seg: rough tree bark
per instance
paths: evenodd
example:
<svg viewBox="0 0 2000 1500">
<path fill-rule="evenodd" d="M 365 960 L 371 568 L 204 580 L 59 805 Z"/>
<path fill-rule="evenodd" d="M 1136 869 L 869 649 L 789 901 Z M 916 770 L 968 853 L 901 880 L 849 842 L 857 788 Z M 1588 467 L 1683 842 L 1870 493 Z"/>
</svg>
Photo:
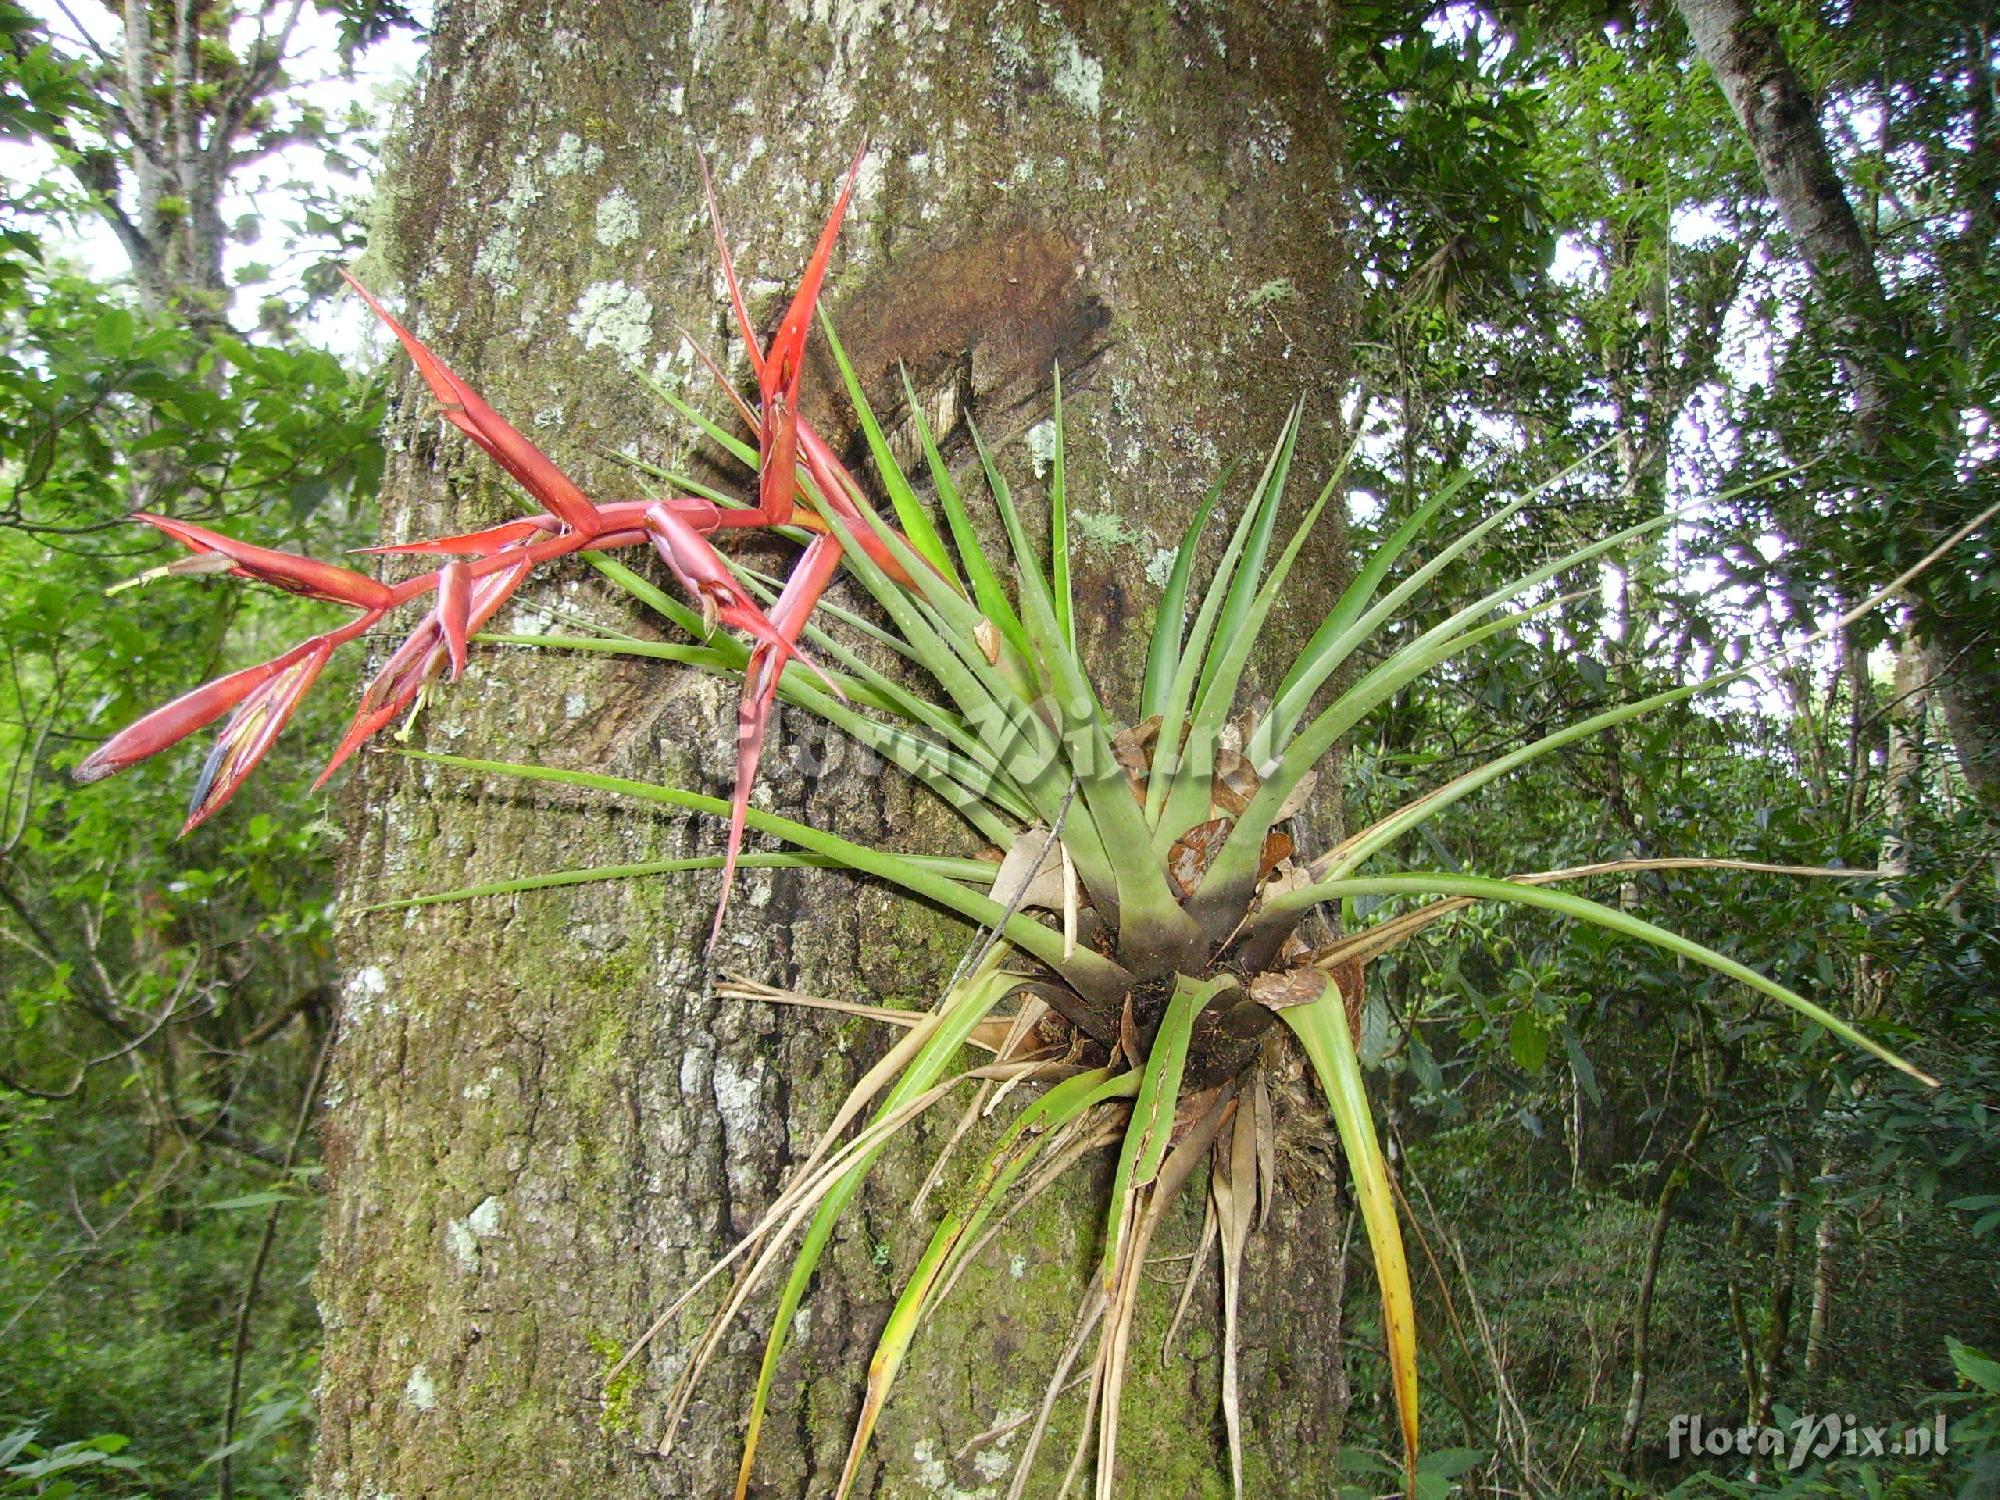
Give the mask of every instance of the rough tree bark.
<svg viewBox="0 0 2000 1500">
<path fill-rule="evenodd" d="M 1826 289 L 1825 311 L 1851 386 L 1858 439 L 1864 454 L 1874 456 L 1888 444 L 1899 397 L 1912 412 L 1952 398 L 1942 390 L 1909 391 L 1903 370 L 1911 341 L 1886 293 L 1875 257 L 1846 194 L 1819 122 L 1817 108 L 1787 57 L 1776 29 L 1758 15 L 1751 0 L 1674 0 L 1704 60 L 1708 63 L 1756 156 L 1765 185 L 1815 279 Z M 1988 606 L 1968 606 L 1941 586 L 1948 573 L 1940 568 L 1918 583 L 1917 630 L 1939 649 L 1939 702 L 1968 781 L 1986 808 L 2000 814 L 2000 641 Z M 1905 486 L 1923 499 L 1913 514 L 1938 538 L 1979 509 L 1955 477 L 1950 452 L 1926 454 L 1910 433 L 1902 435 Z M 1977 254 L 1996 232 L 1990 205 L 1976 205 L 1955 254 Z"/>
<path fill-rule="evenodd" d="M 417 331 L 601 495 L 640 488 L 605 452 L 698 463 L 686 426 L 646 394 L 645 373 L 721 410 L 679 329 L 740 362 L 701 209 L 696 146 L 708 151 L 756 318 L 773 319 L 858 140 L 872 145 L 826 300 L 869 384 L 891 408 L 901 360 L 939 413 L 973 410 L 1026 497 L 1042 492 L 1020 437 L 1043 417 L 1051 361 L 1065 370 L 1081 606 L 1112 702 L 1130 702 L 1161 557 L 1221 463 L 1262 451 L 1299 394 L 1313 416 L 1298 470 L 1328 472 L 1350 321 L 1326 6 L 1120 8 L 1035 4 L 547 5 L 483 0 L 444 7 L 389 220 Z M 548 796 L 382 756 L 363 768 L 350 795 L 344 1020 L 325 1122 L 329 1205 L 319 1289 L 327 1327 L 316 1496 L 725 1494 L 764 1328 L 747 1323 L 703 1389 L 677 1449 L 658 1457 L 660 1406 L 680 1359 L 670 1336 L 605 1400 L 603 1374 L 659 1307 L 740 1234 L 882 1040 L 859 1023 L 719 1003 L 709 980 L 728 969 L 845 997 L 927 1004 L 964 946 L 964 928 L 843 876 L 747 872 L 715 964 L 703 961 L 714 877 L 595 886 L 373 916 L 364 903 L 525 872 L 714 850 L 715 830 L 589 799 Z M 1038 1399 L 1092 1253 L 1101 1197 L 1085 1188 L 1041 1200 L 968 1278 L 916 1349 L 879 1434 L 863 1494 L 996 1495 L 1021 1433 L 991 1431 Z M 729 689 L 648 664 L 488 651 L 418 726 L 419 744 L 724 789 L 733 771 Z M 1348 1403 L 1340 1340 L 1344 1207 L 1303 1102 L 1285 1141 L 1286 1202 L 1256 1242 L 1245 1337 L 1250 1492 L 1325 1494 Z M 763 1495 L 824 1494 L 843 1453 L 871 1340 L 925 1230 L 898 1209 L 924 1162 L 905 1150 L 848 1218 L 794 1334 L 757 1477 Z M 1191 1496 L 1224 1486 L 1214 1316 L 1168 1362 L 1138 1357 L 1121 1452 L 1131 1495 Z M 762 800 L 864 838 L 964 849 L 946 814 L 817 741 L 814 761 L 770 755 Z M 386 529 L 400 537 L 509 515 L 513 501 L 406 379 Z M 578 565 L 523 609 L 652 628 Z M 1171 1290 L 1163 1287 L 1141 1336 L 1156 1350 Z"/>
</svg>

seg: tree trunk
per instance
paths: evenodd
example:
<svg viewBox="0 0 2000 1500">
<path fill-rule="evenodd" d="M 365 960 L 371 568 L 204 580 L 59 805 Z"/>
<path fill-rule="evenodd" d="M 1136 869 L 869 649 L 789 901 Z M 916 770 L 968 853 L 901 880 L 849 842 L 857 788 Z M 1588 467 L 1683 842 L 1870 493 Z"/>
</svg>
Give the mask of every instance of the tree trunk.
<svg viewBox="0 0 2000 1500">
<path fill-rule="evenodd" d="M 1715 1118 L 1712 1109 L 1704 1104 L 1677 1156 L 1667 1165 L 1656 1201 L 1655 1213 L 1642 1266 L 1633 1320 L 1630 1381 L 1626 1407 L 1621 1423 L 1616 1463 L 1620 1473 L 1633 1475 L 1639 1430 L 1642 1424 L 1650 1376 L 1650 1318 L 1672 1210 L 1699 1157 Z"/>
<path fill-rule="evenodd" d="M 1839 1209 L 1830 1192 L 1823 1194 L 1815 1237 L 1810 1309 L 1803 1366 L 1803 1375 L 1808 1391 L 1817 1394 L 1826 1371 L 1839 1248 Z M 1838 1157 L 1830 1148 L 1823 1159 L 1822 1177 L 1830 1177 L 1839 1167 Z"/>
<path fill-rule="evenodd" d="M 703 211 L 696 148 L 707 151 L 753 316 L 769 331 L 858 142 L 871 144 L 825 300 L 873 395 L 893 417 L 906 364 L 937 421 L 970 410 L 1026 500 L 1043 492 L 1020 437 L 1045 416 L 1051 363 L 1064 371 L 1078 599 L 1113 712 L 1132 701 L 1162 558 L 1221 464 L 1262 453 L 1299 394 L 1312 417 L 1296 471 L 1329 472 L 1351 327 L 1324 7 L 1104 9 L 1030 4 L 546 5 L 484 0 L 444 7 L 393 202 L 394 245 L 418 333 L 597 494 L 617 499 L 645 486 L 603 457 L 612 450 L 677 467 L 703 464 L 686 424 L 647 395 L 643 374 L 723 413 L 681 328 L 742 372 Z M 715 962 L 703 958 L 715 877 L 605 883 L 371 916 L 365 903 L 538 871 L 715 851 L 717 830 L 584 796 L 550 796 L 384 756 L 362 768 L 349 799 L 344 1018 L 325 1120 L 329 1205 L 319 1290 L 327 1328 L 316 1495 L 726 1495 L 764 1332 L 758 1305 L 708 1378 L 672 1455 L 659 1456 L 662 1408 L 683 1348 L 671 1330 L 606 1397 L 604 1374 L 660 1308 L 744 1232 L 884 1040 L 862 1022 L 718 1001 L 712 977 L 737 971 L 820 994 L 914 1006 L 933 1000 L 969 938 L 962 926 L 867 884 L 826 872 L 745 872 Z M 988 1252 L 915 1346 L 858 1492 L 876 1495 L 997 1495 L 1068 1330 L 1102 1219 L 1102 1181 L 1040 1198 Z M 733 776 L 733 690 L 656 664 L 488 649 L 416 727 L 417 744 L 723 790 Z M 1285 1202 L 1253 1245 L 1242 1364 L 1250 1493 L 1326 1494 L 1345 1412 L 1338 1260 L 1346 1219 L 1321 1136 L 1301 1122 L 1284 1143 Z M 847 1216 L 793 1333 L 758 1465 L 755 1494 L 825 1495 L 846 1448 L 869 1349 L 928 1226 L 900 1210 L 927 1163 L 906 1144 Z M 1153 1356 L 1173 1298 L 1165 1288 L 1143 1312 L 1120 1450 L 1126 1494 L 1187 1496 L 1224 1486 L 1214 1307 L 1166 1365 Z M 948 852 L 969 847 L 939 807 L 816 739 L 813 761 L 771 752 L 759 800 L 858 838 Z M 406 379 L 386 530 L 395 537 L 459 530 L 514 514 L 515 503 Z M 655 628 L 579 565 L 521 607 L 649 635 Z M 1200 1217 L 1193 1193 L 1159 1252 L 1191 1249 Z M 816 419 L 835 420 L 827 363 L 815 356 Z M 1044 1453 L 1059 1471 L 1070 1446 L 1059 1429 Z"/>
<path fill-rule="evenodd" d="M 1769 1427 L 1778 1384 L 1786 1372 L 1796 1277 L 1796 1236 L 1800 1195 L 1795 1177 L 1788 1171 L 1780 1177 L 1770 1272 L 1769 1294 L 1758 1348 L 1756 1390 L 1750 1418 L 1751 1426 Z"/>
<path fill-rule="evenodd" d="M 1815 277 L 1831 283 L 1837 295 L 1827 308 L 1845 342 L 1842 350 L 1856 387 L 1856 409 L 1865 422 L 1873 419 L 1890 399 L 1875 353 L 1878 333 L 1887 315 L 1873 252 L 1860 227 L 1828 149 L 1814 103 L 1786 57 L 1777 33 L 1746 0 L 1675 0 L 1703 59 L 1708 62 L 1756 157 L 1768 192 Z"/>
</svg>

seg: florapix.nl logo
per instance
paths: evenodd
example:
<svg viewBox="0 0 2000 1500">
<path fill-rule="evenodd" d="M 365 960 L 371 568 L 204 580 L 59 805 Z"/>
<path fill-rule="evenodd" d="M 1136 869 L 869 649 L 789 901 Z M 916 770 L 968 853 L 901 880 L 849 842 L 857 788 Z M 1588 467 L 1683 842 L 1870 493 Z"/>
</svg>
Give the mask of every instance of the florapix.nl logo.
<svg viewBox="0 0 2000 1500">
<path fill-rule="evenodd" d="M 1860 1458 L 1927 1457 L 1948 1452 L 1945 1418 L 1941 1411 L 1928 1422 L 1896 1422 L 1885 1425 L 1867 1425 L 1851 1413 L 1807 1413 L 1776 1425 L 1731 1425 L 1706 1422 L 1700 1415 L 1676 1414 L 1668 1423 L 1667 1446 L 1669 1459 L 1696 1458 L 1755 1457 L 1769 1459 L 1787 1469 L 1799 1469 L 1809 1462 L 1838 1456 Z"/>
</svg>

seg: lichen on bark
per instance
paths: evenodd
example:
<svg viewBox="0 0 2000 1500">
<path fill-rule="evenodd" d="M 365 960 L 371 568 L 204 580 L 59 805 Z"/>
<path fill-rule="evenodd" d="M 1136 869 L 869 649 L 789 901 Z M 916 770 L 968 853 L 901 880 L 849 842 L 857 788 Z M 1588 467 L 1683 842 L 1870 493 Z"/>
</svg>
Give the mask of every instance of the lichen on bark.
<svg viewBox="0 0 2000 1500">
<path fill-rule="evenodd" d="M 419 333 L 597 495 L 623 499 L 645 485 L 604 455 L 708 462 L 638 375 L 679 387 L 719 411 L 681 327 L 741 370 L 703 217 L 695 150 L 708 152 L 755 318 L 774 318 L 858 139 L 872 144 L 826 300 L 870 387 L 893 418 L 905 365 L 932 410 L 975 414 L 1024 498 L 1041 495 L 1025 434 L 1045 417 L 1049 362 L 1063 363 L 1077 504 L 1145 543 L 1078 548 L 1075 581 L 1108 699 L 1129 704 L 1158 585 L 1145 571 L 1224 461 L 1260 455 L 1298 395 L 1311 411 L 1298 471 L 1328 472 L 1350 325 L 1325 9 L 841 3 L 806 6 L 607 3 L 576 9 L 484 0 L 443 7 L 396 199 L 398 272 Z M 843 997 L 926 1004 L 965 946 L 964 927 L 867 884 L 829 873 L 746 872 L 716 961 L 703 959 L 713 878 L 621 882 L 371 915 L 365 903 L 528 872 L 714 851 L 716 830 L 634 808 L 383 756 L 351 780 L 342 949 L 350 981 L 325 1128 L 330 1203 L 319 1289 L 327 1327 L 315 1493 L 324 1500 L 433 1494 L 713 1495 L 727 1490 L 764 1329 L 753 1317 L 727 1345 L 670 1457 L 657 1453 L 661 1406 L 682 1354 L 669 1336 L 606 1398 L 607 1358 L 748 1225 L 884 1039 L 863 1024 L 718 1001 L 710 980 L 732 969 Z M 998 1494 L 1014 1440 L 974 1440 L 1038 1399 L 1094 1251 L 1103 1183 L 1089 1176 L 1035 1204 L 973 1271 L 917 1348 L 878 1437 L 862 1492 L 886 1497 Z M 719 791 L 733 775 L 731 690 L 658 664 L 486 648 L 414 730 L 429 748 L 587 768 Z M 1244 1360 L 1254 1493 L 1326 1494 L 1346 1396 L 1340 1344 L 1344 1217 L 1306 1086 L 1296 1080 L 1286 1202 L 1253 1246 Z M 844 1452 L 872 1339 L 925 1230 L 900 1207 L 925 1172 L 920 1147 L 894 1150 L 837 1239 L 795 1331 L 758 1472 L 759 1494 L 823 1494 Z M 1127 1493 L 1194 1495 L 1224 1488 L 1213 1297 L 1203 1297 L 1173 1361 L 1139 1358 L 1120 1451 Z M 971 847 L 926 794 L 831 755 L 812 765 L 775 755 L 758 798 L 828 827 L 917 849 Z M 403 381 L 386 534 L 400 537 L 499 520 L 517 504 Z M 651 634 L 652 624 L 578 563 L 523 597 L 529 623 L 580 615 Z M 1283 335 L 1254 333 L 1241 309 L 1279 281 L 1292 288 Z M 1189 1251 L 1199 1219 L 1191 1196 L 1161 1251 Z M 1172 1287 L 1149 1304 L 1140 1347 L 1156 1351 Z M 640 234 L 599 233 L 612 194 Z M 818 417 L 840 430 L 820 366 Z"/>
</svg>

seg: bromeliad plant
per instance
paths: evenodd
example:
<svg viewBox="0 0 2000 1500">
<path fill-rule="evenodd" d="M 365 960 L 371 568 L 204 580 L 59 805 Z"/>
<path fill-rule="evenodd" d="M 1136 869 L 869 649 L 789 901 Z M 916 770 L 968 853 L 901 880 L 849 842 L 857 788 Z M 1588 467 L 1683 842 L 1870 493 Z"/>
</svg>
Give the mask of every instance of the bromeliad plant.
<svg viewBox="0 0 2000 1500">
<path fill-rule="evenodd" d="M 978 1087 L 952 1140 L 1010 1096 L 1016 1112 L 945 1212 L 890 1316 L 871 1366 L 839 1493 L 852 1486 L 905 1356 L 939 1302 L 1013 1211 L 1097 1148 L 1117 1149 L 1099 1261 L 1021 1457 L 1011 1493 L 1022 1494 L 1056 1403 L 1087 1356 L 1087 1394 L 1072 1476 L 1095 1448 L 1096 1494 L 1112 1493 L 1123 1387 L 1146 1255 L 1165 1213 L 1206 1162 L 1210 1226 L 1221 1247 L 1225 1351 L 1221 1397 L 1234 1477 L 1241 1489 L 1241 1418 L 1234 1336 L 1248 1240 L 1276 1191 L 1271 1049 L 1295 1037 L 1325 1092 L 1373 1253 L 1404 1460 L 1413 1487 L 1419 1438 L 1414 1308 L 1390 1175 L 1372 1123 L 1353 1037 L 1363 965 L 1470 902 L 1515 902 L 1599 926 L 1727 975 L 1898 1068 L 1916 1070 L 1806 998 L 1713 950 L 1559 886 L 1626 870 L 1734 862 L 1642 860 L 1505 877 L 1370 869 L 1457 801 L 1550 751 L 1746 673 L 1749 667 L 1611 709 L 1466 772 L 1307 860 L 1284 831 L 1341 736 L 1411 682 L 1557 605 L 1550 581 L 1667 523 L 1661 516 L 1550 561 L 1419 629 L 1391 631 L 1437 578 L 1535 501 L 1527 493 L 1407 564 L 1464 477 L 1438 491 L 1366 561 L 1255 714 L 1244 706 L 1249 664 L 1321 514 L 1342 490 L 1336 473 L 1273 555 L 1301 419 L 1292 412 L 1201 590 L 1193 582 L 1219 483 L 1186 528 L 1161 602 L 1134 721 L 1118 725 L 1085 667 L 1068 569 L 1062 397 L 1055 387 L 1048 569 L 1039 564 L 1007 484 L 975 432 L 978 461 L 1007 545 L 989 552 L 914 394 L 909 405 L 937 516 L 897 460 L 830 325 L 824 330 L 896 522 L 892 527 L 797 409 L 806 338 L 848 192 L 843 191 L 777 335 L 760 347 L 715 219 L 731 300 L 759 386 L 755 407 L 738 398 L 754 447 L 663 391 L 663 397 L 759 476 L 754 506 L 661 471 L 673 497 L 596 504 L 375 303 L 447 413 L 544 508 L 522 522 L 390 550 L 450 555 L 435 572 L 395 584 L 145 516 L 196 554 L 168 571 L 228 571 L 355 607 L 354 623 L 194 692 L 115 737 L 84 764 L 85 779 L 117 770 L 233 710 L 197 785 L 190 827 L 222 805 L 263 753 L 332 650 L 404 603 L 429 598 L 430 610 L 370 686 L 334 765 L 464 662 L 470 643 L 538 564 L 580 550 L 634 597 L 705 643 L 494 635 L 497 643 L 667 658 L 742 682 L 734 799 L 590 773 L 433 754 L 424 758 L 482 773 L 558 782 L 728 819 L 725 854 L 644 868 L 723 867 L 716 932 L 737 865 L 846 867 L 964 917 L 979 931 L 935 1009 L 910 1014 L 735 982 L 727 994 L 861 1012 L 904 1028 L 752 1232 L 637 1339 L 612 1379 L 719 1277 L 734 1275 L 669 1400 L 667 1443 L 726 1331 L 758 1288 L 784 1273 L 750 1413 L 737 1494 L 745 1492 L 788 1329 L 839 1221 L 890 1141 L 969 1081 Z M 1000 859 L 952 859 L 876 849 L 747 805 L 775 698 L 827 720 L 943 798 Z M 807 545 L 776 591 L 709 544 L 722 530 L 792 526 Z M 1309 940 L 1307 921 L 1327 904 L 1358 896 L 1423 900 L 1342 935 Z M 673 599 L 602 552 L 649 541 L 695 605 Z M 873 621 L 827 606 L 840 636 L 812 622 L 813 606 L 843 567 L 880 612 Z M 644 872 L 632 868 L 552 873 L 416 899 L 438 901 Z M 858 636 L 899 659 L 887 673 L 851 642 Z M 741 854 L 746 828 L 790 847 Z M 991 1060 L 962 1067 L 968 1044 Z"/>
</svg>

